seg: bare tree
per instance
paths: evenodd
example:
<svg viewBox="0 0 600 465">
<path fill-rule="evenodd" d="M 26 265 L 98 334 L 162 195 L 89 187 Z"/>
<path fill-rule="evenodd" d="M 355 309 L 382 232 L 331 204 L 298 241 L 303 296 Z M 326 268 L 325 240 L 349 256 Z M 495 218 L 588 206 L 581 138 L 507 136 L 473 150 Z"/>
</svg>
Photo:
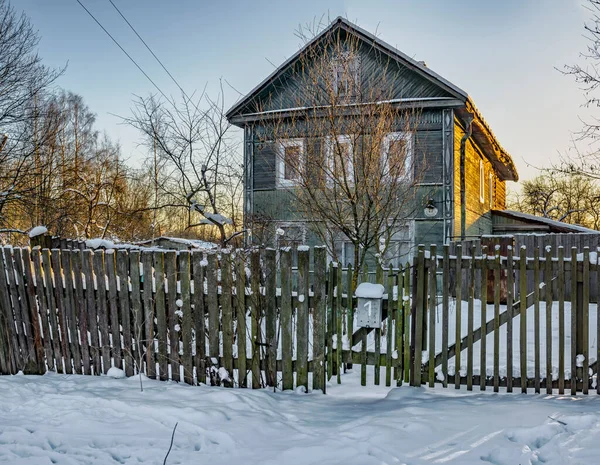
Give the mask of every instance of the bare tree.
<svg viewBox="0 0 600 465">
<path fill-rule="evenodd" d="M 46 91 L 62 72 L 62 70 L 53 70 L 44 66 L 36 51 L 39 40 L 39 36 L 25 15 L 19 15 L 10 5 L 7 0 L 0 0 L 0 140 L 2 147 L 0 151 L 0 231 L 20 231 L 13 221 L 26 197 L 31 194 L 32 184 L 31 176 L 35 168 L 34 157 L 37 147 L 45 142 L 44 132 L 35 125 L 38 115 L 38 102 L 44 99 Z"/>
<path fill-rule="evenodd" d="M 389 256 L 390 244 L 414 213 L 415 186 L 420 178 L 416 168 L 415 133 L 419 113 L 395 95 L 394 83 L 399 71 L 394 60 L 342 29 L 330 30 L 321 40 L 313 41 L 314 29 L 310 26 L 299 29 L 298 35 L 307 45 L 296 64 L 286 77 L 293 90 L 291 110 L 282 112 L 272 110 L 262 143 L 275 151 L 277 184 L 281 187 L 287 187 L 293 196 L 293 206 L 307 222 L 310 229 L 328 248 L 331 255 L 338 259 L 340 240 L 351 244 L 356 279 L 369 253 L 379 253 L 381 257 Z"/>
<path fill-rule="evenodd" d="M 154 173 L 160 181 L 157 185 L 157 200 L 153 209 L 178 210 L 186 220 L 186 229 L 201 227 L 212 227 L 217 233 L 217 241 L 223 246 L 229 244 L 232 239 L 239 236 L 241 187 L 241 169 L 236 140 L 230 134 L 231 127 L 224 116 L 223 105 L 223 92 L 215 100 L 203 95 L 194 101 L 183 94 L 181 103 L 161 100 L 154 96 L 139 97 L 134 101 L 133 115 L 123 120 L 140 131 L 153 158 L 156 152 L 155 165 L 160 162 L 160 174 Z"/>
</svg>

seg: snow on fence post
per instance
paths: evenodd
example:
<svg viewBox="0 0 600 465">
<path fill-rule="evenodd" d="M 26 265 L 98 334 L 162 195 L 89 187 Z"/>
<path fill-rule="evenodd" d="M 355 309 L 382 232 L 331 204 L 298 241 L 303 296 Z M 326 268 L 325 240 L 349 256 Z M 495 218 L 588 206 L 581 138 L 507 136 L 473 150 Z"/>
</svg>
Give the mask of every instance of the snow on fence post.
<svg viewBox="0 0 600 465">
<path fill-rule="evenodd" d="M 293 350 L 292 321 L 292 306 L 291 253 L 289 247 L 280 249 L 281 288 L 280 320 L 281 332 L 282 375 L 282 390 L 294 389 L 293 380 L 293 373 L 292 354 Z"/>
<path fill-rule="evenodd" d="M 309 248 L 302 246 L 298 246 L 298 256 L 297 311 L 297 382 L 297 386 L 304 386 L 307 393 L 309 389 L 308 376 L 308 348 L 309 326 L 309 284 Z M 337 347 L 341 350 L 339 343 Z"/>
<path fill-rule="evenodd" d="M 325 363 L 325 352 L 326 310 L 326 283 L 327 261 L 327 253 L 325 247 L 315 247 L 314 252 L 314 267 L 315 271 L 314 275 L 313 288 L 314 293 L 313 318 L 313 389 L 319 389 L 326 394 Z M 353 333 L 349 332 L 349 338 L 351 339 Z"/>
</svg>

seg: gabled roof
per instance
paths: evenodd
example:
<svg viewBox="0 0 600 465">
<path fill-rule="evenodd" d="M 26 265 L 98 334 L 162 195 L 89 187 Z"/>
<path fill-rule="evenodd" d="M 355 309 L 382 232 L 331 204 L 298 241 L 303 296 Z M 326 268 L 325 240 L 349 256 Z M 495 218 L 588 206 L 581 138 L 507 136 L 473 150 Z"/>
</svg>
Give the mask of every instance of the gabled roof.
<svg viewBox="0 0 600 465">
<path fill-rule="evenodd" d="M 492 214 L 527 223 L 547 226 L 551 232 L 570 233 L 581 233 L 600 234 L 600 231 L 595 230 L 578 225 L 566 223 L 560 221 L 521 212 L 510 210 L 492 210 Z M 510 229 L 510 225 L 506 226 Z"/>
<path fill-rule="evenodd" d="M 357 36 L 393 58 L 406 67 L 444 90 L 453 97 L 447 98 L 430 99 L 429 104 L 452 105 L 459 109 L 459 115 L 463 116 L 470 112 L 474 116 L 473 137 L 486 156 L 492 163 L 502 180 L 518 181 L 517 170 L 511 157 L 499 143 L 486 122 L 468 94 L 460 88 L 433 71 L 422 62 L 415 60 L 371 33 L 363 29 L 340 16 L 303 47 L 290 57 L 244 97 L 230 108 L 226 115 L 229 121 L 240 122 L 235 120 L 242 116 L 267 116 L 267 113 L 280 113 L 280 111 L 263 112 L 259 113 L 244 112 L 245 108 L 268 86 L 282 76 L 299 58 L 304 50 L 312 46 L 333 30 L 339 28 Z M 291 109 L 282 109 L 281 112 L 289 112 L 306 110 L 300 107 Z"/>
</svg>

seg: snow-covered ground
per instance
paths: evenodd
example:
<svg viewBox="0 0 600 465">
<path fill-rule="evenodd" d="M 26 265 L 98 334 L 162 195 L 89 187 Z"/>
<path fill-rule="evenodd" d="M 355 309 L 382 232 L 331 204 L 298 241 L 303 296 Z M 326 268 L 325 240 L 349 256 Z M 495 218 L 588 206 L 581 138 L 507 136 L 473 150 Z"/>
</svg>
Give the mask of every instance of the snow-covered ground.
<svg viewBox="0 0 600 465">
<path fill-rule="evenodd" d="M 328 395 L 187 386 L 175 383 L 145 380 L 142 393 L 137 378 L 121 379 L 72 375 L 18 376 L 0 376 L 0 462 L 17 465 L 74 464 L 162 464 L 169 445 L 174 424 L 179 422 L 167 464 L 210 464 L 233 463 L 272 465 L 316 464 L 373 465 L 446 463 L 451 464 L 595 464 L 600 454 L 600 398 L 595 395 L 587 397 L 478 393 L 470 393 L 448 389 L 360 387 L 357 372 L 342 376 L 343 384 L 330 386 Z"/>
</svg>

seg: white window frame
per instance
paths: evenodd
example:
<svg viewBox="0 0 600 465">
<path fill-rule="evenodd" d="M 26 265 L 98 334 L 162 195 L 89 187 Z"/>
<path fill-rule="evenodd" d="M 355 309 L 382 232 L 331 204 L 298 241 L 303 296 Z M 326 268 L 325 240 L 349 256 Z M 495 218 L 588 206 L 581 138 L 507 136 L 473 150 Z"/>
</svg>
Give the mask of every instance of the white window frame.
<svg viewBox="0 0 600 465">
<path fill-rule="evenodd" d="M 350 52 L 344 52 L 339 56 L 332 59 L 331 63 L 333 90 L 335 95 L 344 98 L 354 96 L 355 93 L 344 94 L 340 94 L 340 85 L 338 77 L 338 71 L 340 67 L 344 67 L 345 62 L 352 60 L 348 65 L 349 70 L 352 74 L 352 78 L 354 81 L 354 91 L 360 84 L 360 56 L 357 55 L 351 58 L 350 56 Z"/>
<path fill-rule="evenodd" d="M 480 202 L 483 203 L 485 202 L 485 175 L 484 164 L 482 159 L 479 160 L 480 182 L 480 190 L 479 194 L 480 198 Z"/>
<path fill-rule="evenodd" d="M 307 226 L 305 222 L 283 221 L 285 222 L 276 222 L 277 229 L 283 229 L 284 233 L 283 237 L 285 241 L 285 235 L 289 228 L 299 228 L 301 233 L 301 245 L 305 245 L 307 237 Z M 275 242 L 278 247 L 282 236 L 279 236 L 276 231 L 275 236 Z"/>
<path fill-rule="evenodd" d="M 490 209 L 493 209 L 494 186 L 494 177 L 492 172 L 490 172 L 488 176 L 489 184 L 489 205 Z"/>
<path fill-rule="evenodd" d="M 334 156 L 335 144 L 333 136 L 326 136 L 326 160 L 328 171 L 326 180 L 329 185 L 333 184 L 333 177 L 335 173 L 334 168 Z M 352 135 L 339 135 L 335 138 L 338 143 L 349 143 L 351 152 L 349 162 L 349 166 L 346 167 L 348 171 L 348 181 L 352 183 L 354 182 L 354 145 Z"/>
<path fill-rule="evenodd" d="M 285 179 L 285 147 L 300 147 L 299 165 L 298 170 L 301 173 L 304 168 L 305 146 L 305 142 L 303 138 L 296 138 L 292 139 L 285 139 L 280 141 L 277 155 L 276 172 L 277 187 L 291 187 L 298 184 L 298 179 Z"/>
<path fill-rule="evenodd" d="M 411 182 L 413 178 L 412 161 L 413 163 L 412 137 L 412 133 L 408 132 L 393 132 L 387 134 L 384 138 L 381 150 L 381 155 L 383 163 L 382 174 L 389 173 L 389 164 L 388 162 L 389 158 L 388 154 L 390 146 L 390 142 L 393 140 L 397 140 L 404 139 L 406 144 L 405 171 L 404 176 L 400 176 L 398 180 Z"/>
</svg>

